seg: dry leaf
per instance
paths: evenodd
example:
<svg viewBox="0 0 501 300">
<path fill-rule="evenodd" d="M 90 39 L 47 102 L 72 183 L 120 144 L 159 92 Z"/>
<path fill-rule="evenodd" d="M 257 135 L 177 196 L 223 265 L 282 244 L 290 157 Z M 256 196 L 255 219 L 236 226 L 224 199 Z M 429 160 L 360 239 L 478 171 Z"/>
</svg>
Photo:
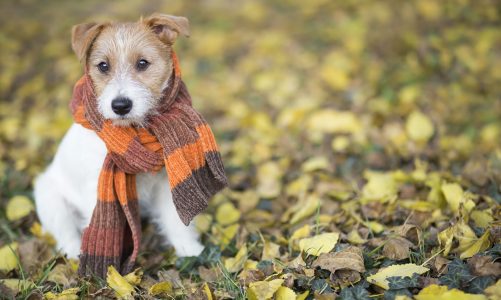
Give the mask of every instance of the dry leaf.
<svg viewBox="0 0 501 300">
<path fill-rule="evenodd" d="M 364 262 L 362 252 L 360 248 L 356 247 L 350 246 L 338 252 L 332 253 L 323 253 L 313 262 L 312 267 L 319 267 L 322 269 L 328 270 L 333 273 L 339 270 L 345 269 L 352 270 L 362 273 L 365 272 Z"/>
<path fill-rule="evenodd" d="M 305 252 L 311 255 L 317 256 L 323 253 L 330 252 L 335 246 L 339 238 L 339 233 L 323 233 L 310 238 L 305 238 L 300 240 L 299 243 L 300 250 Z"/>
<path fill-rule="evenodd" d="M 414 274 L 422 274 L 426 273 L 429 269 L 425 267 L 416 265 L 411 263 L 408 264 L 394 265 L 380 269 L 377 273 L 368 277 L 367 281 L 378 286 L 387 290 L 389 288 L 388 283 L 389 285 L 387 278 L 397 276 L 404 277 L 411 276 Z"/>
</svg>

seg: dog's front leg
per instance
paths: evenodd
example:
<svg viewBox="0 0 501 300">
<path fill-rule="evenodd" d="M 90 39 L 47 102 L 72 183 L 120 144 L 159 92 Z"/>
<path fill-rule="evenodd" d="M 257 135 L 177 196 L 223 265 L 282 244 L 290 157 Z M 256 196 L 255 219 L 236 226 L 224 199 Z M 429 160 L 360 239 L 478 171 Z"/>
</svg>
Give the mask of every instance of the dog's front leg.
<svg viewBox="0 0 501 300">
<path fill-rule="evenodd" d="M 202 251 L 204 247 L 199 241 L 199 235 L 193 224 L 186 226 L 181 220 L 174 205 L 172 195 L 165 171 L 155 176 L 158 181 L 156 185 L 156 190 L 153 197 L 148 204 L 149 208 L 148 209 L 153 221 L 157 226 L 160 233 L 165 241 L 171 244 L 175 249 L 177 255 L 181 257 L 199 255 Z"/>
<path fill-rule="evenodd" d="M 65 201 L 63 194 L 59 191 L 57 182 L 52 173 L 53 171 L 50 167 L 46 172 L 40 175 L 35 182 L 34 188 L 34 192 L 38 215 L 43 229 L 51 233 L 57 242 L 57 247 L 70 258 L 77 258 L 80 253 L 81 238 L 79 233 L 76 215 L 73 208 Z"/>
</svg>

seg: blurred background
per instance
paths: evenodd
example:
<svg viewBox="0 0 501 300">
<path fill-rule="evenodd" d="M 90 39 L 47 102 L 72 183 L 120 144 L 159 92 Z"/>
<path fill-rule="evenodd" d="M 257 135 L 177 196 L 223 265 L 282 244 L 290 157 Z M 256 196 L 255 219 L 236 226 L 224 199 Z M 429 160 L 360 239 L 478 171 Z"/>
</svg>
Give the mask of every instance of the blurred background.
<svg viewBox="0 0 501 300">
<path fill-rule="evenodd" d="M 496 1 L 432 1 L 333 1 L 323 0 L 301 1 L 134 1 L 57 1 L 3 0 L 0 15 L 0 177 L 3 191 L 28 188 L 31 180 L 51 159 L 59 141 L 72 122 L 68 107 L 73 84 L 83 72 L 70 46 L 71 25 L 92 20 L 136 21 L 141 15 L 159 12 L 185 16 L 190 19 L 192 35 L 189 39 L 179 39 L 175 47 L 180 57 L 184 78 L 194 99 L 195 106 L 205 113 L 217 133 L 228 169 L 246 170 L 251 166 L 276 158 L 298 161 L 324 153 L 329 160 L 338 152 L 346 152 L 387 163 L 420 155 L 435 157 L 437 165 L 447 167 L 455 162 L 463 163 L 474 154 L 499 154 L 501 95 L 501 50 L 500 7 Z M 419 127 L 422 116 L 433 123 L 434 130 L 427 147 L 421 147 L 405 128 L 409 115 L 417 116 Z M 232 182 L 239 185 L 244 178 L 237 177 Z M 357 158 L 348 168 L 361 163 Z M 332 134 L 342 133 L 332 141 Z"/>
<path fill-rule="evenodd" d="M 243 229 L 229 224 L 240 220 L 248 231 L 259 229 L 278 243 L 280 235 L 293 229 L 287 223 L 298 224 L 317 211 L 317 199 L 323 199 L 318 212 L 325 215 L 326 228 L 336 231 L 336 225 L 345 232 L 360 221 L 346 211 L 360 211 L 365 220 L 387 217 L 382 223 L 415 222 L 427 227 L 434 208 L 448 209 L 439 184 L 456 179 L 463 187 L 488 198 L 476 197 L 474 203 L 493 219 L 499 211 L 501 167 L 501 4 L 493 0 L 334 1 L 330 0 L 296 0 L 100 1 L 69 1 L 1 0 L 0 12 L 0 208 L 14 195 L 31 196 L 31 181 L 50 162 L 60 140 L 73 121 L 68 108 L 73 85 L 83 71 L 70 47 L 70 31 L 73 24 L 97 20 L 133 21 L 154 12 L 185 16 L 191 21 L 191 38 L 179 38 L 174 48 L 180 59 L 184 79 L 193 97 L 195 107 L 203 113 L 216 133 L 232 188 L 215 198 L 211 214 L 219 203 L 228 201 L 233 221 L 218 221 L 220 226 L 211 230 L 212 216 L 204 226 L 223 248 L 237 232 L 244 238 Z M 408 199 L 405 213 L 389 215 L 392 210 L 378 202 L 367 209 L 359 205 L 376 198 Z M 458 209 L 432 220 L 444 225 Z M 14 236 L 2 220 L 4 241 Z M 386 172 L 390 177 L 371 177 L 374 170 Z M 411 209 L 419 209 L 419 213 L 408 214 Z M 428 199 L 432 205 L 416 201 Z"/>
</svg>

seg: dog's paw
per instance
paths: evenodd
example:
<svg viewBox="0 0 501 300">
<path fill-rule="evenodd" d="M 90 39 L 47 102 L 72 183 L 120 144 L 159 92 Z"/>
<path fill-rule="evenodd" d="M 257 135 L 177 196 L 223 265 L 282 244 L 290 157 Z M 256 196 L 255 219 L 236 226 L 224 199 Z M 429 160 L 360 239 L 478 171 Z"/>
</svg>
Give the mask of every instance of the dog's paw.
<svg viewBox="0 0 501 300">
<path fill-rule="evenodd" d="M 60 249 L 62 250 L 60 251 L 67 255 L 68 258 L 73 259 L 78 259 L 78 257 L 80 253 L 80 245 L 81 245 L 80 241 L 74 241 L 70 242 L 67 242 L 61 245 Z"/>
<path fill-rule="evenodd" d="M 177 243 L 177 245 L 174 245 L 175 250 L 178 257 L 183 257 L 198 256 L 204 250 L 204 246 L 197 241 L 188 241 L 190 242 L 182 243 Z"/>
</svg>

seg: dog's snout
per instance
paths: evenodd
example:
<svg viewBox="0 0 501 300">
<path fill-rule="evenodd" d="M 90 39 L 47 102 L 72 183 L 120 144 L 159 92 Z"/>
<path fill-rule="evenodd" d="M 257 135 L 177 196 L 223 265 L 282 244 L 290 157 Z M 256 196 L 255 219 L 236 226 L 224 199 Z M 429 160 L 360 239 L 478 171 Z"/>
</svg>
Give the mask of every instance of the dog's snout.
<svg viewBox="0 0 501 300">
<path fill-rule="evenodd" d="M 133 102 L 129 98 L 123 97 L 119 97 L 115 99 L 113 99 L 111 105 L 112 109 L 116 114 L 121 115 L 125 115 L 131 111 Z"/>
</svg>

